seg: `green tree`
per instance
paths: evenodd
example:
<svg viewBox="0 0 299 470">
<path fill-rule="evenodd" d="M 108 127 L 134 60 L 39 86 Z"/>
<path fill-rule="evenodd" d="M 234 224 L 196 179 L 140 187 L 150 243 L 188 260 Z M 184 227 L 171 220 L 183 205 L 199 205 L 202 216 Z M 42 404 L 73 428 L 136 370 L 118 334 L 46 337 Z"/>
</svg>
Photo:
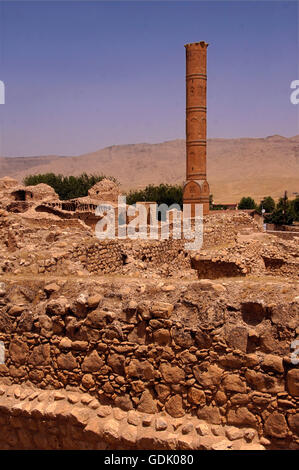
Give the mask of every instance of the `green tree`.
<svg viewBox="0 0 299 470">
<path fill-rule="evenodd" d="M 148 201 L 149 202 L 155 202 L 159 205 L 163 203 L 169 206 L 173 204 L 178 204 L 182 209 L 183 201 L 183 190 L 182 186 L 178 185 L 161 184 L 159 185 L 149 185 L 145 188 L 140 190 L 132 190 L 126 195 L 127 199 L 127 204 L 132 205 L 138 202 Z"/>
<path fill-rule="evenodd" d="M 290 201 L 290 203 L 292 207 L 294 214 L 295 220 L 298 221 L 299 221 L 299 194 L 294 200 Z"/>
<path fill-rule="evenodd" d="M 274 199 L 270 196 L 266 197 L 260 203 L 258 207 L 258 210 L 261 214 L 262 209 L 264 209 L 266 213 L 272 213 L 274 210 L 276 205 Z"/>
<path fill-rule="evenodd" d="M 291 208 L 288 208 L 286 212 L 284 212 L 283 208 L 279 207 L 281 208 L 277 208 L 270 214 L 266 215 L 264 219 L 265 223 L 269 223 L 277 225 L 292 225 L 292 224 L 294 220 L 294 214 Z"/>
<path fill-rule="evenodd" d="M 248 196 L 249 197 L 243 197 L 240 201 L 238 205 L 238 209 L 242 210 L 243 209 L 256 209 L 257 206 L 255 202 L 252 198 Z"/>
<path fill-rule="evenodd" d="M 117 183 L 117 180 L 113 177 L 107 177 L 103 175 L 93 174 L 95 175 L 89 175 L 85 172 L 78 176 L 64 176 L 60 174 L 48 173 L 45 174 L 29 175 L 24 178 L 24 185 L 27 186 L 36 185 L 42 183 L 46 184 L 52 187 L 58 195 L 61 200 L 66 200 L 86 196 L 88 195 L 88 191 L 91 187 L 105 178 L 109 179 Z"/>
<path fill-rule="evenodd" d="M 265 217 L 265 223 L 272 223 L 276 225 L 291 225 L 295 219 L 296 215 L 292 203 L 288 199 L 286 190 L 284 196 L 280 198 L 275 210 L 272 213 Z"/>
</svg>

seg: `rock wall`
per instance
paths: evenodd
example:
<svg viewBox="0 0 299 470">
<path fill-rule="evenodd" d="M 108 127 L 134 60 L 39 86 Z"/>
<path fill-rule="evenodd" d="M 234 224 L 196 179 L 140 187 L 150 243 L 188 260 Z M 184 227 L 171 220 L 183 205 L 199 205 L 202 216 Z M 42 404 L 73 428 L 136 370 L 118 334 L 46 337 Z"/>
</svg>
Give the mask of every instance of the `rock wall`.
<svg viewBox="0 0 299 470">
<path fill-rule="evenodd" d="M 32 387 L 0 384 L 0 449 L 5 450 L 19 449 L 34 450 L 99 450 L 126 449 L 189 450 L 193 449 L 214 450 L 232 449 L 237 450 L 263 450 L 264 446 L 259 441 L 256 430 L 247 428 L 241 430 L 231 426 L 210 426 L 194 417 L 185 417 L 179 420 L 171 417 L 162 412 L 152 415 L 137 412 L 133 410 L 126 412 L 120 409 L 105 405 L 100 405 L 99 401 L 87 393 L 81 393 L 61 391 L 41 391 Z M 186 463 L 186 456 L 182 456 L 181 463 Z"/>
<path fill-rule="evenodd" d="M 204 217 L 204 243 L 203 248 L 207 248 L 229 244 L 236 241 L 238 233 L 243 230 L 250 232 L 259 232 L 262 230 L 260 224 L 253 219 L 254 218 L 244 212 L 240 212 L 236 213 L 228 211 L 227 213 L 219 213 L 216 210 L 215 213 L 210 212 L 209 216 Z"/>
<path fill-rule="evenodd" d="M 1 285 L 0 341 L 4 341 L 6 354 L 5 364 L 0 366 L 0 376 L 17 384 L 33 384 L 41 389 L 74 389 L 98 398 L 100 405 L 117 407 L 126 412 L 134 411 L 151 415 L 159 412 L 176 419 L 194 417 L 211 425 L 255 429 L 268 447 L 298 448 L 299 416 L 298 412 L 299 394 L 299 368 L 290 361 L 291 344 L 298 334 L 299 303 L 292 293 L 286 294 L 282 289 L 277 298 L 277 286 L 268 285 L 268 290 L 254 292 L 254 288 L 228 283 L 224 285 L 206 281 L 173 285 L 165 284 L 127 282 L 103 281 L 88 283 L 58 281 L 46 285 L 41 281 L 23 283 L 11 281 Z"/>
</svg>

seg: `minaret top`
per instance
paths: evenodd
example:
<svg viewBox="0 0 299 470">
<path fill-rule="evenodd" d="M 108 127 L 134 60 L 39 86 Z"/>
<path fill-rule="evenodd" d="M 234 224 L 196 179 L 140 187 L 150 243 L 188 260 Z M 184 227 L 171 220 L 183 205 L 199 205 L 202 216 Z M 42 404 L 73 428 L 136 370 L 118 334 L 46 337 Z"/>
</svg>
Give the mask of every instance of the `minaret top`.
<svg viewBox="0 0 299 470">
<path fill-rule="evenodd" d="M 191 49 L 196 49 L 200 47 L 205 48 L 203 47 L 207 48 L 209 44 L 204 41 L 202 41 L 198 42 L 185 44 L 185 46 L 184 47 L 189 49 L 193 48 Z"/>
</svg>

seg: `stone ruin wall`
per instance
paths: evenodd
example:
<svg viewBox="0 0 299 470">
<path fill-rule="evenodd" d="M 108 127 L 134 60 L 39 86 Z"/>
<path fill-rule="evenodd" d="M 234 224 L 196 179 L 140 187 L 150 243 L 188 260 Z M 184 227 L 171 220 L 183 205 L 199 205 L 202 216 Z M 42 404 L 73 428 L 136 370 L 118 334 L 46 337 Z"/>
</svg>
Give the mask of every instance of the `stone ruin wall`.
<svg viewBox="0 0 299 470">
<path fill-rule="evenodd" d="M 194 423 L 186 433 L 196 435 L 195 424 L 203 421 L 217 428 L 226 425 L 243 429 L 252 428 L 260 437 L 265 438 L 269 448 L 299 448 L 299 369 L 290 362 L 290 344 L 298 334 L 299 301 L 280 304 L 248 301 L 241 302 L 224 300 L 227 290 L 225 286 L 208 281 L 200 281 L 184 286 L 163 286 L 158 296 L 154 287 L 104 283 L 97 285 L 62 283 L 46 285 L 42 282 L 18 283 L 12 281 L 1 284 L 1 308 L 0 341 L 4 341 L 6 353 L 5 365 L 0 365 L 1 381 L 6 399 L 15 406 L 12 411 L 9 405 L 0 405 L 0 423 L 10 423 L 7 433 L 15 434 L 12 429 L 24 426 L 28 431 L 42 428 L 45 415 L 54 426 L 53 415 L 55 407 L 52 402 L 61 398 L 38 398 L 37 402 L 31 404 L 27 388 L 33 385 L 44 390 L 74 390 L 81 393 L 75 398 L 63 397 L 71 403 L 77 403 L 83 392 L 94 398 L 98 406 L 111 410 L 120 409 L 121 419 L 127 419 L 128 415 L 136 412 L 140 418 L 161 413 L 166 424 L 176 419 Z M 74 414 L 68 420 L 66 439 L 79 440 L 76 419 L 81 412 L 74 410 Z M 23 384 L 17 393 L 8 391 L 12 384 Z M 13 448 L 21 444 L 12 439 L 11 444 L 4 444 Z M 55 437 L 48 445 L 53 449 Z M 42 433 L 38 439 L 47 439 Z M 18 403 L 22 395 L 24 403 Z"/>
<path fill-rule="evenodd" d="M 38 254 L 36 262 L 19 266 L 17 260 L 8 261 L 5 268 L 6 272 L 12 272 L 17 268 L 21 273 L 30 272 L 37 274 L 49 273 L 66 274 L 70 263 L 78 262 L 78 269 L 82 268 L 93 274 L 107 274 L 121 272 L 123 266 L 128 258 L 147 263 L 148 266 L 160 266 L 164 263 L 172 263 L 177 269 L 190 267 L 190 256 L 192 252 L 186 252 L 185 247 L 186 240 L 175 240 L 171 238 L 167 240 L 97 240 L 90 231 L 88 242 L 85 239 L 86 235 L 67 249 L 51 251 L 51 241 L 49 241 L 49 249 Z M 204 233 L 204 248 L 228 244 L 235 242 L 238 232 L 244 229 L 251 230 L 259 230 L 259 227 L 251 217 L 245 214 L 232 215 L 230 214 L 220 217 L 213 215 L 205 218 Z M 42 219 L 38 221 L 34 219 L 24 222 L 26 225 L 21 227 L 19 234 L 17 229 L 11 229 L 11 223 L 4 217 L 0 217 L 0 231 L 3 235 L 3 240 L 7 239 L 8 252 L 16 253 L 18 241 L 23 240 L 26 235 L 30 244 L 30 233 L 35 236 L 36 227 L 53 232 L 53 238 L 63 230 L 89 230 L 81 221 L 76 219 L 66 220 L 50 220 Z M 49 238 L 49 233 L 45 235 Z"/>
</svg>

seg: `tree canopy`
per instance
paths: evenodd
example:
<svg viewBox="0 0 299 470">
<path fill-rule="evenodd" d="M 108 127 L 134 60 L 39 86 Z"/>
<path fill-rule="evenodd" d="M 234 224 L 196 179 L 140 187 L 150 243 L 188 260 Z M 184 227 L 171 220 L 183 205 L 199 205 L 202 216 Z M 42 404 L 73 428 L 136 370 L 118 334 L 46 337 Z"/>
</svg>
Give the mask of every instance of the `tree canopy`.
<svg viewBox="0 0 299 470">
<path fill-rule="evenodd" d="M 148 201 L 151 202 L 155 202 L 159 205 L 163 203 L 169 206 L 173 204 L 178 204 L 182 209 L 183 201 L 183 190 L 182 186 L 178 185 L 161 184 L 159 185 L 149 185 L 144 189 L 139 190 L 131 191 L 127 194 L 127 204 L 132 205 L 138 202 Z"/>
<path fill-rule="evenodd" d="M 252 198 L 248 196 L 249 197 L 243 197 L 240 201 L 238 205 L 238 209 L 255 209 L 257 206 L 256 202 Z"/>
<path fill-rule="evenodd" d="M 61 200 L 65 200 L 87 196 L 90 188 L 98 182 L 106 178 L 111 180 L 117 182 L 114 177 L 107 177 L 101 174 L 88 175 L 86 172 L 78 176 L 65 176 L 60 174 L 48 173 L 44 173 L 46 174 L 29 175 L 24 178 L 24 185 L 27 186 L 36 185 L 42 183 L 46 184 L 52 187 L 58 195 Z"/>
</svg>

